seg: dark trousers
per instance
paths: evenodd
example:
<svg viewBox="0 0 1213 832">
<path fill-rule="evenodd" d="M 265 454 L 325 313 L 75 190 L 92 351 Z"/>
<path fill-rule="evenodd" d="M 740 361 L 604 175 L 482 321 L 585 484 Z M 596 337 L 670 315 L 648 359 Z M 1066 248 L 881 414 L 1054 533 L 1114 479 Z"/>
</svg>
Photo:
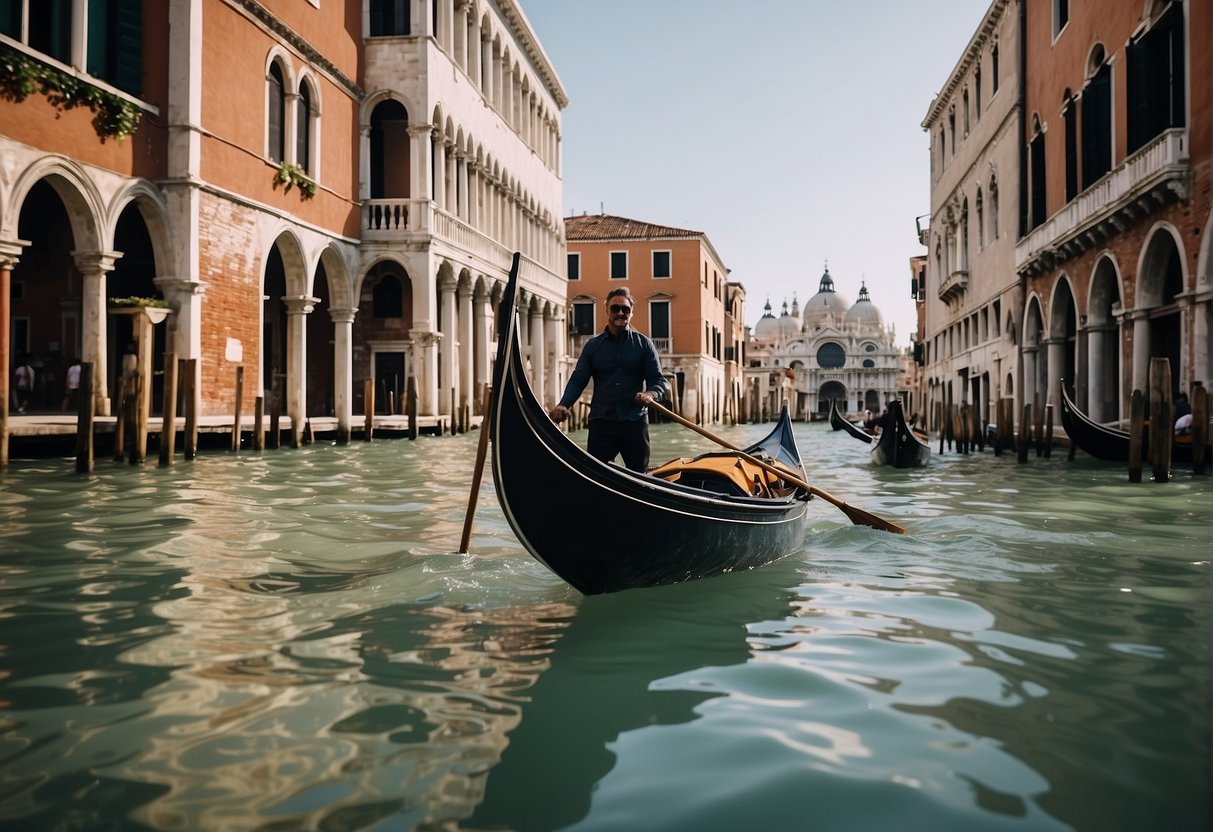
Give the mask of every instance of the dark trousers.
<svg viewBox="0 0 1213 832">
<path fill-rule="evenodd" d="M 626 421 L 596 419 L 590 421 L 587 448 L 588 453 L 595 458 L 606 463 L 612 462 L 617 455 L 621 455 L 626 467 L 634 471 L 644 472 L 648 466 L 650 451 L 650 443 L 646 420 Z"/>
</svg>

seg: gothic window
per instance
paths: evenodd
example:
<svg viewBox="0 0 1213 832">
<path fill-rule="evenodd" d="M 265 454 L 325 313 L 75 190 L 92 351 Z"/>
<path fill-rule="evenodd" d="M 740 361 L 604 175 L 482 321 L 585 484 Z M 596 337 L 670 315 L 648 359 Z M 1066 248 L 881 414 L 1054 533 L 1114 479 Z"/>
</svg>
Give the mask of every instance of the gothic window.
<svg viewBox="0 0 1213 832">
<path fill-rule="evenodd" d="M 284 76 L 280 64 L 275 60 L 269 68 L 267 114 L 267 154 L 269 159 L 275 162 L 281 162 L 285 160 L 286 90 Z"/>
</svg>

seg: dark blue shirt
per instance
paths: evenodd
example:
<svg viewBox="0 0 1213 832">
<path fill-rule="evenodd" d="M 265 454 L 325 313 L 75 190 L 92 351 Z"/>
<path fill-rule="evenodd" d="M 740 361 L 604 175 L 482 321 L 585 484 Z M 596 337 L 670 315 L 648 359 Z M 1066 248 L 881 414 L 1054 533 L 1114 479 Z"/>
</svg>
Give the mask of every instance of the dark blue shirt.
<svg viewBox="0 0 1213 832">
<path fill-rule="evenodd" d="M 589 418 L 622 421 L 635 421 L 644 419 L 647 409 L 634 401 L 635 394 L 648 391 L 660 400 L 666 398 L 668 385 L 661 371 L 656 350 L 651 339 L 628 326 L 615 338 L 607 328 L 585 344 L 559 403 L 568 408 L 575 402 L 591 379 L 594 383 Z"/>
</svg>

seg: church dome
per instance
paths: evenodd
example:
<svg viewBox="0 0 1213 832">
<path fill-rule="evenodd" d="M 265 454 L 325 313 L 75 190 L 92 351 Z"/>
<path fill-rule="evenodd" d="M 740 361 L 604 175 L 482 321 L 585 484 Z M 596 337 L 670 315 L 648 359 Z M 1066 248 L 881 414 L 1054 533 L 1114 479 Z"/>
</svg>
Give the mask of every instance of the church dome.
<svg viewBox="0 0 1213 832">
<path fill-rule="evenodd" d="M 854 305 L 846 312 L 844 323 L 851 325 L 856 325 L 868 327 L 878 327 L 883 329 L 883 319 L 879 310 L 871 301 L 866 285 L 861 284 L 861 288 L 858 299 Z"/>
<path fill-rule="evenodd" d="M 827 267 L 822 276 L 817 293 L 805 303 L 803 314 L 803 328 L 808 332 L 841 322 L 846 314 L 850 303 L 835 292 L 834 284 Z"/>
<path fill-rule="evenodd" d="M 764 306 L 764 314 L 754 327 L 752 336 L 756 339 L 775 339 L 779 333 L 779 323 L 772 313 L 769 299 Z"/>
</svg>

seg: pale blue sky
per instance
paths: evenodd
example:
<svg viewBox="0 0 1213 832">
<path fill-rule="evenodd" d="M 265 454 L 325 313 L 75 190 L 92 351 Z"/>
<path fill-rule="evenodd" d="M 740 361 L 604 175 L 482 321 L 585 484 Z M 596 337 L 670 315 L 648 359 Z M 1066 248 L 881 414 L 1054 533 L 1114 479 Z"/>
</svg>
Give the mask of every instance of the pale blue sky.
<svg viewBox="0 0 1213 832">
<path fill-rule="evenodd" d="M 605 213 L 704 232 L 747 294 L 747 324 L 756 323 L 768 298 L 776 316 L 795 293 L 802 305 L 816 292 L 826 261 L 838 292 L 853 303 L 864 280 L 887 325 L 896 324 L 898 346 L 907 345 L 915 324 L 908 258 L 926 252 L 915 239 L 915 217 L 929 212 L 929 138 L 919 127 L 936 92 L 943 86 L 989 6 L 984 0 L 843 0 L 829 3 L 807 0 L 519 0 L 571 99 L 563 115 L 564 214 Z"/>
</svg>

